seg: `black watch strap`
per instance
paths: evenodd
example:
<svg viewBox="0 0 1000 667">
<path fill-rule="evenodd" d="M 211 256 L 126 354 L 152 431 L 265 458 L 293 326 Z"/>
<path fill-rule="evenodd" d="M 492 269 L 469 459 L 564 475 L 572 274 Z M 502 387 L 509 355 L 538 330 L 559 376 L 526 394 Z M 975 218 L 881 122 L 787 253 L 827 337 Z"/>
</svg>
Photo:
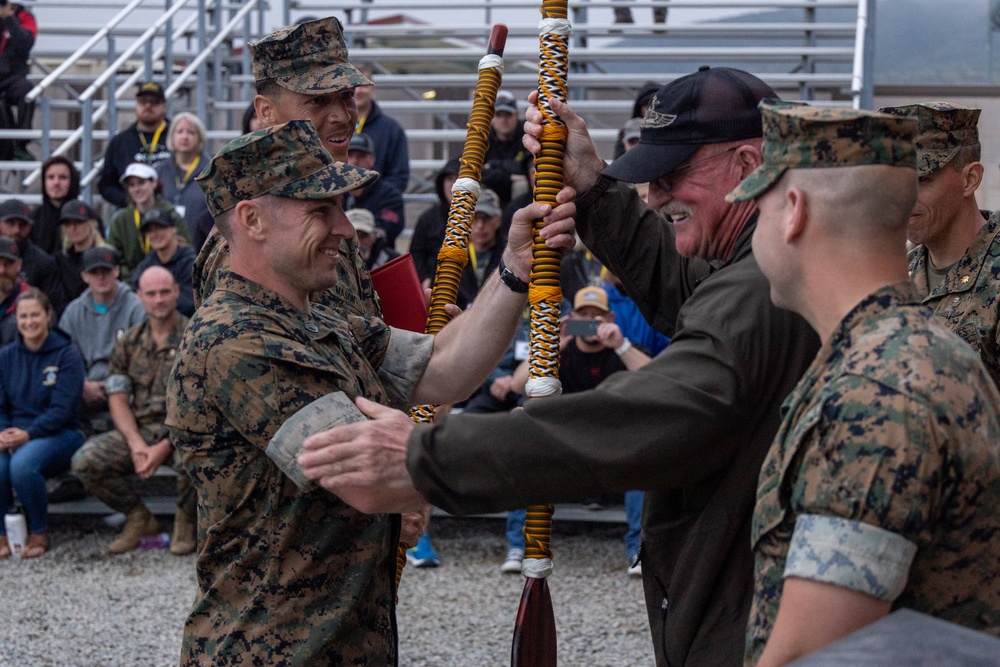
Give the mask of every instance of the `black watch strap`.
<svg viewBox="0 0 1000 667">
<path fill-rule="evenodd" d="M 527 293 L 529 289 L 529 284 L 519 278 L 511 271 L 506 266 L 501 256 L 498 268 L 500 279 L 510 290 L 516 293 Z"/>
</svg>

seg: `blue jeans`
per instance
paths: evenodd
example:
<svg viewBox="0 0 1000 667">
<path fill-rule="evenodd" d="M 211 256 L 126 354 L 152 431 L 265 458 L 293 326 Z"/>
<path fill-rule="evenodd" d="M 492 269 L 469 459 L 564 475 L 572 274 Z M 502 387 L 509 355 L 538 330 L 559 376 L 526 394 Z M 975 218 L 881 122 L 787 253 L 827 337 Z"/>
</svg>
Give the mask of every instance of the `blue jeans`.
<svg viewBox="0 0 1000 667">
<path fill-rule="evenodd" d="M 525 547 L 525 541 L 523 532 L 526 516 L 526 509 L 519 509 L 507 512 L 506 525 L 507 546 L 508 550 L 513 549 L 519 549 L 523 551 Z"/>
<path fill-rule="evenodd" d="M 83 444 L 83 436 L 79 431 L 67 429 L 50 436 L 31 440 L 18 448 L 12 453 L 8 450 L 0 451 L 0 513 L 6 514 L 12 503 L 12 489 L 16 494 L 25 511 L 30 534 L 41 533 L 46 530 L 47 508 L 48 501 L 45 480 L 68 470 L 73 455 Z M 0 525 L 0 534 L 6 534 L 4 527 Z"/>
<path fill-rule="evenodd" d="M 628 558 L 631 561 L 638 552 L 640 547 L 641 539 L 641 519 L 644 493 L 641 491 L 627 491 L 624 495 L 624 499 L 626 518 L 628 529 L 624 536 L 624 540 Z"/>
</svg>

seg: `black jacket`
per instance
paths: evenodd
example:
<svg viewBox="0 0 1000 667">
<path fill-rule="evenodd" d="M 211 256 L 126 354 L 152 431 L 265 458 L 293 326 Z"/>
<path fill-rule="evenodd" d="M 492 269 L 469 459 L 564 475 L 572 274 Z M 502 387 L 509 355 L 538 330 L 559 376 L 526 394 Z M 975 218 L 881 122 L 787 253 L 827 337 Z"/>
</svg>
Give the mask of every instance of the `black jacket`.
<svg viewBox="0 0 1000 667">
<path fill-rule="evenodd" d="M 409 439 L 408 467 L 418 490 L 430 503 L 452 513 L 481 513 L 635 489 L 645 491 L 641 556 L 645 597 L 658 666 L 735 667 L 742 664 L 747 620 L 753 591 L 753 558 L 749 536 L 759 469 L 780 424 L 780 406 L 818 351 L 819 340 L 803 319 L 770 303 L 769 286 L 750 251 L 753 221 L 739 234 L 731 261 L 717 264 L 678 256 L 672 227 L 644 205 L 633 188 L 603 179 L 577 202 L 577 227 L 584 242 L 619 278 L 648 321 L 673 339 L 668 347 L 640 370 L 612 375 L 595 390 L 528 402 L 523 410 L 504 415 L 453 415 L 431 425 L 418 425 Z"/>
<path fill-rule="evenodd" d="M 0 81 L 12 76 L 22 78 L 27 77 L 29 70 L 28 60 L 37 35 L 37 23 L 34 15 L 27 11 L 22 5 L 16 4 L 13 15 L 0 20 Z"/>
<path fill-rule="evenodd" d="M 65 299 L 55 260 L 37 246 L 29 238 L 18 244 L 22 260 L 22 274 L 29 285 L 38 288 L 48 296 L 57 313 L 61 313 L 69 301 Z"/>
<path fill-rule="evenodd" d="M 42 193 L 42 202 L 35 210 L 33 215 L 34 219 L 30 237 L 33 242 L 44 251 L 54 257 L 60 252 L 62 247 L 61 238 L 60 213 L 61 205 L 56 205 L 45 192 L 43 184 Z M 78 199 L 80 192 L 80 173 L 74 166 L 70 165 L 70 188 L 63 202 Z M 105 233 L 103 221 L 99 219 L 99 229 L 103 237 Z"/>
<path fill-rule="evenodd" d="M 355 196 L 356 191 L 348 194 L 345 199 L 345 210 L 356 208 L 363 208 L 368 210 L 374 215 L 376 227 L 382 231 L 389 246 L 394 247 L 395 241 L 405 225 L 405 207 L 402 193 L 390 184 L 379 179 L 366 187 L 360 195 Z"/>
<path fill-rule="evenodd" d="M 169 121 L 160 136 L 155 147 L 151 146 L 155 132 L 143 132 L 147 147 L 144 147 L 136 122 L 118 133 L 111 139 L 105 152 L 103 169 L 99 183 L 99 190 L 104 200 L 120 208 L 127 206 L 129 202 L 126 191 L 118 181 L 128 165 L 134 162 L 143 162 L 152 166 L 164 159 L 170 159 L 170 153 L 165 145 L 169 130 Z"/>
</svg>

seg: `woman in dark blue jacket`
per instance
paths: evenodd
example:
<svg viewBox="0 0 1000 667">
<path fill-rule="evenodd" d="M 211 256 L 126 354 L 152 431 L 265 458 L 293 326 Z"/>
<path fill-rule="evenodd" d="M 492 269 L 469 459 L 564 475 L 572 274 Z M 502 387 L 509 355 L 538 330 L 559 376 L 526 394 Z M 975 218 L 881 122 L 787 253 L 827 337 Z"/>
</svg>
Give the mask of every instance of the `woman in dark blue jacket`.
<svg viewBox="0 0 1000 667">
<path fill-rule="evenodd" d="M 83 443 L 83 435 L 79 428 L 77 409 L 82 393 L 85 371 L 81 356 L 66 334 L 51 327 L 54 314 L 48 298 L 39 289 L 31 288 L 18 296 L 16 308 L 18 339 L 0 350 L 0 512 L 5 514 L 11 505 L 13 489 L 25 509 L 29 532 L 24 557 L 41 556 L 49 548 L 46 534 L 47 500 L 45 479 L 68 470 L 72 456 Z M 10 551 L 4 528 L 0 525 L 0 558 L 9 557 Z"/>
</svg>

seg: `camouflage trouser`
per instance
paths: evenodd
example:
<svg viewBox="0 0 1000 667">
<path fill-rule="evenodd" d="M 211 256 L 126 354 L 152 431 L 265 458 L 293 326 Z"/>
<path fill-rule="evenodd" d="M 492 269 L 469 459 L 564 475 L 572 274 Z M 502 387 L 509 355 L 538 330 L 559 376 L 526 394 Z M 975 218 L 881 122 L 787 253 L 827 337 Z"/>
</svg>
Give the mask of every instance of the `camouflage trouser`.
<svg viewBox="0 0 1000 667">
<path fill-rule="evenodd" d="M 142 502 L 131 478 L 135 471 L 128 445 L 123 435 L 115 429 L 108 432 L 89 438 L 72 458 L 72 472 L 80 478 L 88 492 L 116 511 L 128 513 Z M 196 493 L 187 474 L 181 464 L 179 454 L 175 451 L 166 463 L 177 472 L 178 509 L 192 518 L 196 517 Z M 158 429 L 140 426 L 140 432 L 146 443 L 156 442 Z"/>
</svg>

